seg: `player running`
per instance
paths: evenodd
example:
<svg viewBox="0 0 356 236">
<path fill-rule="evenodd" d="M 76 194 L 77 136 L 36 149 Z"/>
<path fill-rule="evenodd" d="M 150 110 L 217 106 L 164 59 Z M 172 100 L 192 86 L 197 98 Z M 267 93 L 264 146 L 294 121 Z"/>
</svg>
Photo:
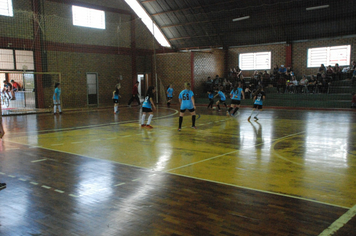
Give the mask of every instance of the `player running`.
<svg viewBox="0 0 356 236">
<path fill-rule="evenodd" d="M 228 114 L 231 116 L 235 116 L 237 111 L 239 110 L 241 102 L 241 98 L 244 99 L 245 99 L 245 96 L 241 83 L 238 83 L 238 85 L 235 85 L 234 89 L 230 92 L 231 99 L 231 103 L 230 107 L 228 111 Z M 232 109 L 234 111 L 231 113 Z"/>
<path fill-rule="evenodd" d="M 258 119 L 257 117 L 262 110 L 263 102 L 266 98 L 265 92 L 263 91 L 263 87 L 259 87 L 258 89 L 253 95 L 254 102 L 253 109 L 250 116 L 248 117 L 248 121 L 250 121 L 251 117 L 253 114 L 256 108 L 258 108 L 257 114 L 254 117 L 255 120 L 259 120 Z"/>
</svg>

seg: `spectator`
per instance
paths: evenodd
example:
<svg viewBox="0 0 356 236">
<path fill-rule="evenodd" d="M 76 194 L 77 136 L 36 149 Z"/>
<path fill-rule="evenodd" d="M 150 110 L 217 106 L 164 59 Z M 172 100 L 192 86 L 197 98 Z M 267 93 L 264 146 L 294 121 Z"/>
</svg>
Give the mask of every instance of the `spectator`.
<svg viewBox="0 0 356 236">
<path fill-rule="evenodd" d="M 132 95 L 128 103 L 128 106 L 131 107 L 131 104 L 134 99 L 137 101 L 138 105 L 141 105 L 140 102 L 138 90 L 138 87 L 139 81 L 136 81 L 136 82 L 132 90 Z"/>
<path fill-rule="evenodd" d="M 270 76 L 267 71 L 268 70 L 265 70 L 263 75 L 263 79 L 262 81 L 263 87 L 267 87 L 271 81 L 270 80 Z"/>
<path fill-rule="evenodd" d="M 352 75 L 352 79 L 351 77 L 352 81 L 352 83 L 353 85 L 355 80 L 356 82 L 356 62 L 354 61 L 353 60 L 351 69 Z"/>
<path fill-rule="evenodd" d="M 338 63 L 336 63 L 334 68 L 333 69 L 333 80 L 340 80 L 341 78 L 342 69 L 341 68 Z"/>
<path fill-rule="evenodd" d="M 328 92 L 328 88 L 330 83 L 326 76 L 326 74 L 322 74 L 321 81 L 318 81 L 318 91 L 322 93 L 326 93 Z"/>
<path fill-rule="evenodd" d="M 281 65 L 281 66 L 278 71 L 280 75 L 285 74 L 286 74 L 287 70 L 284 66 L 285 65 Z"/>
<path fill-rule="evenodd" d="M 288 87 L 288 92 L 292 93 L 296 93 L 296 89 L 298 85 L 298 81 L 296 80 L 295 76 L 292 76 L 292 78 L 289 82 L 288 85 L 287 89 Z"/>
<path fill-rule="evenodd" d="M 320 78 L 323 73 L 326 73 L 326 69 L 324 65 L 325 64 L 321 64 L 321 65 L 318 70 L 317 77 Z"/>
<path fill-rule="evenodd" d="M 250 85 L 246 87 L 245 90 L 245 97 L 247 98 L 251 98 L 251 94 L 252 90 L 251 89 L 251 85 Z"/>
<path fill-rule="evenodd" d="M 2 93 L 3 93 L 8 96 L 9 99 L 12 99 L 11 93 L 12 91 L 12 85 L 6 80 L 4 80 L 3 83 L 3 88 Z"/>
<path fill-rule="evenodd" d="M 13 100 L 14 98 L 15 100 L 15 96 L 14 92 L 16 92 L 20 90 L 21 88 L 19 84 L 13 80 L 10 81 L 12 85 L 12 89 L 13 88 L 11 92 Z"/>
<path fill-rule="evenodd" d="M 300 92 L 307 92 L 308 90 L 307 85 L 308 87 L 308 82 L 309 82 L 306 76 L 307 75 L 303 75 L 303 77 L 299 82 L 298 88 L 300 89 Z"/>
<path fill-rule="evenodd" d="M 308 84 L 307 88 L 308 86 L 308 92 L 311 93 L 315 93 L 316 85 L 316 78 L 315 80 L 314 76 L 311 76 L 310 80 L 309 80 Z"/>
<path fill-rule="evenodd" d="M 280 74 L 279 80 L 277 82 L 277 92 L 280 93 L 284 93 L 286 89 L 286 79 L 284 75 L 285 74 Z M 281 91 L 279 90 L 282 89 Z"/>
<path fill-rule="evenodd" d="M 332 67 L 331 66 L 330 64 L 328 67 L 327 65 L 326 75 L 328 79 L 333 80 L 334 79 L 333 75 L 334 77 L 334 72 Z"/>
<path fill-rule="evenodd" d="M 356 108 L 356 93 L 354 92 L 352 92 L 352 101 L 351 108 Z"/>
</svg>

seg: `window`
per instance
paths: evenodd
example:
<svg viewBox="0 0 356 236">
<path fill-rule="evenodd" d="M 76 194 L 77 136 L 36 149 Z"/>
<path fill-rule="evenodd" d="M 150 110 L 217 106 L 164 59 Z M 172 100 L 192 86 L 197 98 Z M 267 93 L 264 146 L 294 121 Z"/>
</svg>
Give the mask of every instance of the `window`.
<svg viewBox="0 0 356 236">
<path fill-rule="evenodd" d="M 13 50 L 11 49 L 0 49 L 0 69 L 7 70 L 14 70 L 14 63 Z"/>
<path fill-rule="evenodd" d="M 34 58 L 33 51 L 22 50 L 4 49 L 0 49 L 0 70 L 34 70 Z M 15 58 L 14 60 L 14 56 L 15 54 Z"/>
<path fill-rule="evenodd" d="M 12 17 L 13 15 L 13 11 L 12 0 L 0 0 L 0 15 L 8 16 Z"/>
<path fill-rule="evenodd" d="M 350 65 L 350 52 L 351 46 L 349 45 L 343 45 L 341 46 L 328 47 L 310 48 L 308 50 L 308 59 L 307 66 L 310 67 L 320 67 L 321 64 L 324 64 L 325 66 L 329 65 L 333 65 L 337 63 L 341 66 Z"/>
<path fill-rule="evenodd" d="M 92 9 L 83 7 L 75 6 L 73 5 L 72 7 L 73 25 L 87 27 L 101 29 L 105 29 L 106 25 L 105 24 L 105 12 L 100 10 Z"/>
<path fill-rule="evenodd" d="M 34 70 L 34 64 L 33 55 L 33 51 L 17 50 L 15 50 L 16 64 L 16 69 L 19 70 Z"/>
<path fill-rule="evenodd" d="M 271 52 L 257 52 L 255 53 L 247 53 L 239 54 L 239 67 L 243 70 L 255 70 L 270 69 L 271 67 Z"/>
</svg>

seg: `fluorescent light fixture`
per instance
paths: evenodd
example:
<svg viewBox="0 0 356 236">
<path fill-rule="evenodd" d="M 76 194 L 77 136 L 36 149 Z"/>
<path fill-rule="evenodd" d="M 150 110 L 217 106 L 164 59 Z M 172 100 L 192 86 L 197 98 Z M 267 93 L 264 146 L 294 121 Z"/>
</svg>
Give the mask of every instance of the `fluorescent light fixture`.
<svg viewBox="0 0 356 236">
<path fill-rule="evenodd" d="M 248 19 L 251 17 L 249 16 L 244 16 L 246 17 L 242 17 L 236 18 L 232 20 L 233 22 L 237 21 L 246 20 L 244 19 Z"/>
<path fill-rule="evenodd" d="M 320 5 L 322 6 L 318 6 L 306 8 L 306 10 L 315 10 L 320 9 L 327 8 L 330 6 L 328 5 Z"/>
<path fill-rule="evenodd" d="M 142 21 L 160 44 L 164 47 L 171 47 L 170 43 L 167 40 L 157 25 L 154 23 L 153 22 L 151 18 L 143 8 L 137 1 L 138 0 L 125 0 L 125 1 L 141 19 Z"/>
</svg>

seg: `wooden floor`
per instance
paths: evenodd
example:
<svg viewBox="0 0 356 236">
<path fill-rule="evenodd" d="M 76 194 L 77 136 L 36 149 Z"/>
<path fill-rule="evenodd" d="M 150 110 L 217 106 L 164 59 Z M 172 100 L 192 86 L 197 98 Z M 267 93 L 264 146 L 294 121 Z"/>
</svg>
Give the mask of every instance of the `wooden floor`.
<svg viewBox="0 0 356 236">
<path fill-rule="evenodd" d="M 7 188 L 0 191 L 0 235 L 106 235 L 311 235 L 356 235 L 356 111 L 263 110 L 258 121 L 246 121 L 252 109 L 244 107 L 237 118 L 227 117 L 225 113 L 198 107 L 197 130 L 191 129 L 191 119 L 188 114 L 184 118 L 182 131 L 178 133 L 178 107 L 169 108 L 161 107 L 155 112 L 152 130 L 140 128 L 140 109 L 136 107 L 122 107 L 119 114 L 113 114 L 112 108 L 93 111 L 68 111 L 60 115 L 45 114 L 2 117 L 6 134 L 0 148 L 0 182 L 7 183 Z"/>
</svg>

